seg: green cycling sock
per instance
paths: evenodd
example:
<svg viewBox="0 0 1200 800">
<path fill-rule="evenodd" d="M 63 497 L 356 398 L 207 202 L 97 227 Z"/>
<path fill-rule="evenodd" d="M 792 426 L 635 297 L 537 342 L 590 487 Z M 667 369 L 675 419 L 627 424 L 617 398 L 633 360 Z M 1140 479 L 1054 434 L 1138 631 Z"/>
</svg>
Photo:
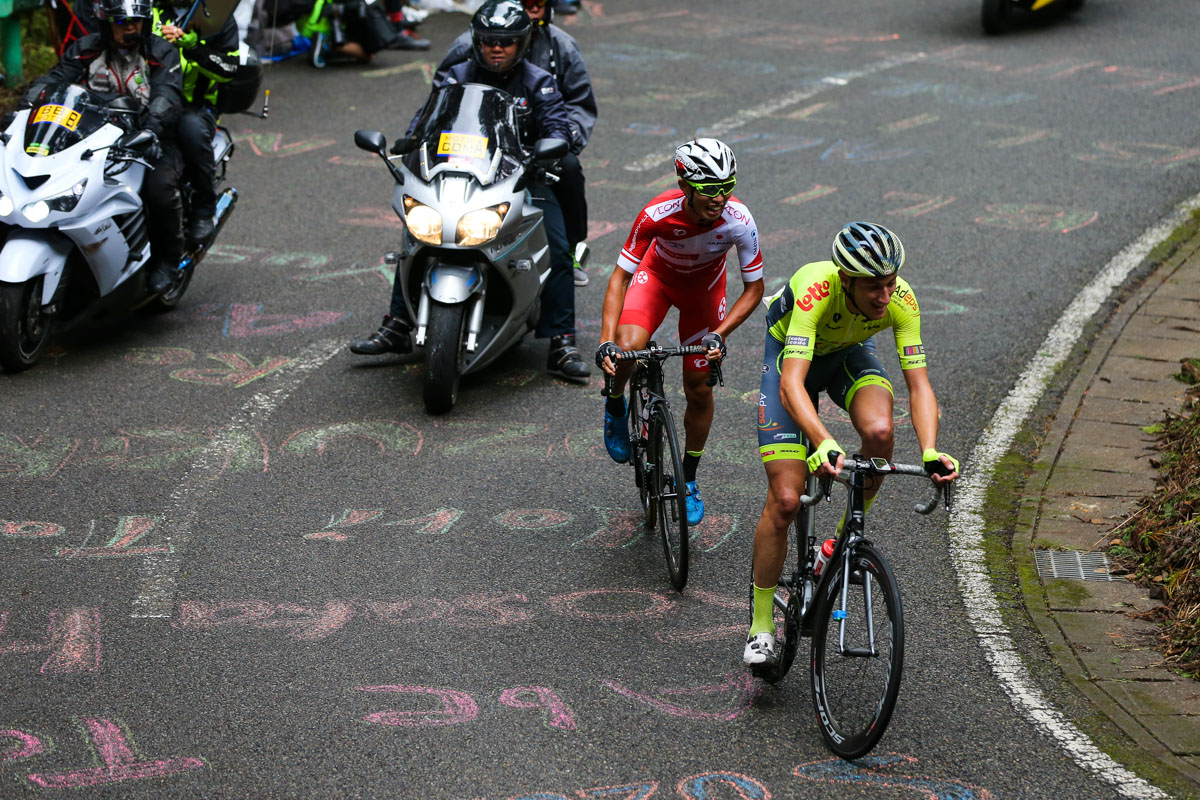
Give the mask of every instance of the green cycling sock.
<svg viewBox="0 0 1200 800">
<path fill-rule="evenodd" d="M 776 587 L 763 588 L 754 585 L 754 607 L 751 627 L 749 632 L 751 636 L 761 633 L 770 633 L 774 635 L 776 631 L 776 627 L 773 614 L 774 610 L 774 600 Z"/>
</svg>

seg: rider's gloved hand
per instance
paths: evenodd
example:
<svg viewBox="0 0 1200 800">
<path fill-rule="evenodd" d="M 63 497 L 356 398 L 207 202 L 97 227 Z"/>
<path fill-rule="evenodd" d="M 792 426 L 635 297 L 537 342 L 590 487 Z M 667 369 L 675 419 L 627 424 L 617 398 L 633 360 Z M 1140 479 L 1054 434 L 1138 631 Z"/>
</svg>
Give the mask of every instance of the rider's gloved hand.
<svg viewBox="0 0 1200 800">
<path fill-rule="evenodd" d="M 147 129 L 146 132 L 150 133 L 153 138 L 146 147 L 143 153 L 146 160 L 151 162 L 155 162 L 161 158 L 163 154 L 162 148 L 157 135 L 154 131 Z"/>
<path fill-rule="evenodd" d="M 829 438 L 822 441 L 817 447 L 815 452 L 808 456 L 807 463 L 810 471 L 817 472 L 822 465 L 829 464 L 836 467 L 837 456 L 845 453 L 834 439 Z M 830 455 L 835 454 L 831 461 Z"/>
<path fill-rule="evenodd" d="M 601 343 L 598 348 L 595 355 L 595 359 L 597 366 L 603 368 L 605 359 L 609 358 L 615 361 L 615 357 L 622 352 L 612 340 Z"/>
<path fill-rule="evenodd" d="M 192 49 L 198 44 L 199 40 L 198 33 L 194 30 L 186 32 L 174 42 L 183 49 Z"/>
<path fill-rule="evenodd" d="M 719 359 L 724 359 L 727 354 L 727 348 L 720 334 L 714 332 L 710 332 L 703 337 L 701 341 L 701 346 L 705 347 L 707 351 L 719 350 L 720 354 Z"/>
<path fill-rule="evenodd" d="M 924 469 L 929 475 L 948 475 L 959 472 L 959 461 L 947 454 L 940 452 L 933 448 L 924 450 L 922 457 Z M 948 468 L 942 458 L 952 463 L 953 469 Z"/>
</svg>

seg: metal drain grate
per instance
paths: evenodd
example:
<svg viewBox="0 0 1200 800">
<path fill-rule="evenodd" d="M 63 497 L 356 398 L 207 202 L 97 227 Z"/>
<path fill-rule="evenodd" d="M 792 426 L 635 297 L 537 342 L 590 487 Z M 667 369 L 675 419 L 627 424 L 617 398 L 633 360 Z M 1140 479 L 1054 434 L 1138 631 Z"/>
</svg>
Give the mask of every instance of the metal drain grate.
<svg viewBox="0 0 1200 800">
<path fill-rule="evenodd" d="M 1040 577 L 1096 581 L 1111 581 L 1116 579 L 1109 572 L 1109 565 L 1106 555 L 1103 551 L 1065 551 L 1035 550 L 1034 554 L 1036 566 Z"/>
</svg>

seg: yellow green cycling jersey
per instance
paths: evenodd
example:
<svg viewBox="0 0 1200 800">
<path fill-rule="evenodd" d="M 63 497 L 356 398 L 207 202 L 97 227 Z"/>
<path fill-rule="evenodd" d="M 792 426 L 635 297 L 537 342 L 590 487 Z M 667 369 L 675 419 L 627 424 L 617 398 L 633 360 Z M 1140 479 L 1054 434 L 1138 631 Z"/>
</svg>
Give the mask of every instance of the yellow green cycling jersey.
<svg viewBox="0 0 1200 800">
<path fill-rule="evenodd" d="M 901 368 L 907 370 L 926 366 L 925 350 L 920 337 L 920 310 L 910 284 L 898 277 L 884 317 L 873 320 L 849 310 L 838 267 L 831 260 L 808 263 L 797 270 L 782 290 L 766 300 L 768 333 L 784 345 L 781 358 L 802 358 L 810 361 L 816 356 L 822 356 L 865 341 L 882 330 L 893 328 Z"/>
</svg>

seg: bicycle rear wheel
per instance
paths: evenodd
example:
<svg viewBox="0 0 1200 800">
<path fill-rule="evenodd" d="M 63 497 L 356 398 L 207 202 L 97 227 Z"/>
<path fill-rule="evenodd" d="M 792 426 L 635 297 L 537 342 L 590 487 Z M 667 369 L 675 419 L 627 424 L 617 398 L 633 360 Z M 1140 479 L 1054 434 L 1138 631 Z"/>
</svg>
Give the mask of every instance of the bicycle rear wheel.
<svg viewBox="0 0 1200 800">
<path fill-rule="evenodd" d="M 844 610 L 841 605 L 845 562 L 831 563 L 826 567 L 836 569 L 826 589 L 816 600 L 811 659 L 811 683 L 814 708 L 825 742 L 836 755 L 848 760 L 864 756 L 879 742 L 890 720 L 899 691 L 903 665 L 904 639 L 901 599 L 893 574 L 880 553 L 870 544 L 859 543 L 850 557 L 852 573 Z M 845 610 L 845 620 L 837 619 Z"/>
<path fill-rule="evenodd" d="M 638 489 L 646 527 L 652 531 L 656 522 L 656 506 L 651 497 L 650 479 L 647 472 L 647 451 L 648 443 L 643 433 L 643 421 L 642 417 L 645 405 L 641 392 L 635 382 L 631 382 L 628 406 L 627 422 L 631 446 L 631 461 L 635 474 L 635 483 Z"/>
<path fill-rule="evenodd" d="M 657 508 L 658 520 L 671 584 L 678 591 L 682 591 L 688 578 L 689 544 L 686 510 L 686 485 L 672 415 L 666 403 L 656 403 L 652 409 L 651 425 L 652 481 L 652 491 Z"/>
</svg>

